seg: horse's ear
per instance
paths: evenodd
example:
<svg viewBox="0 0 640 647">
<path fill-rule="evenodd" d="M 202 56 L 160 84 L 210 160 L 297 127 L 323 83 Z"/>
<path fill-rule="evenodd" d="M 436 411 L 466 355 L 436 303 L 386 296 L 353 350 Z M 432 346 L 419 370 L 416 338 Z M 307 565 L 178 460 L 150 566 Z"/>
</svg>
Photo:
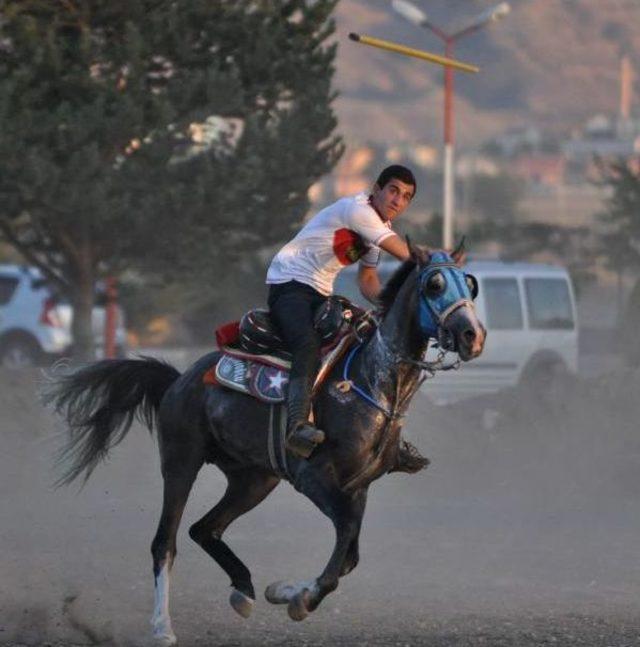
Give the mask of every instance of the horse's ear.
<svg viewBox="0 0 640 647">
<path fill-rule="evenodd" d="M 451 254 L 452 258 L 458 267 L 461 267 L 465 264 L 467 255 L 465 247 L 465 237 L 463 236 L 458 245 Z"/>
<path fill-rule="evenodd" d="M 405 235 L 405 239 L 409 250 L 411 259 L 419 266 L 426 265 L 429 261 L 430 257 L 430 253 L 428 248 L 419 246 L 412 243 L 408 235 Z"/>
</svg>

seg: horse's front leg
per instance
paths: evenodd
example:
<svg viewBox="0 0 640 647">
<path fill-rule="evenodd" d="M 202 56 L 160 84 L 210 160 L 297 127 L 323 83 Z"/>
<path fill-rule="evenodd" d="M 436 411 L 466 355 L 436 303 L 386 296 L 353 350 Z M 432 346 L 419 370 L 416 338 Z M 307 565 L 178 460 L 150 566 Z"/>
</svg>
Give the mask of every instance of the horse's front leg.
<svg viewBox="0 0 640 647">
<path fill-rule="evenodd" d="M 329 514 L 334 524 L 336 533 L 336 540 L 333 552 L 323 572 L 317 580 L 317 588 L 310 592 L 307 607 L 309 611 L 315 610 L 325 596 L 337 588 L 339 577 L 347 574 L 356 567 L 359 557 L 358 548 L 360 531 L 366 503 L 366 490 L 360 490 L 348 496 L 340 491 L 339 497 L 334 494 L 333 514 Z"/>
<path fill-rule="evenodd" d="M 359 505 L 361 509 L 357 511 L 359 520 L 358 529 L 356 534 L 348 548 L 346 556 L 341 568 L 340 577 L 345 576 L 355 569 L 359 561 L 359 538 L 361 526 L 367 499 L 368 489 L 362 489 L 353 494 L 354 499 Z"/>
<path fill-rule="evenodd" d="M 366 490 L 360 490 L 351 494 L 347 494 L 340 490 L 333 477 L 309 465 L 299 476 L 295 484 L 297 489 L 306 495 L 324 513 L 332 520 L 336 533 L 334 550 L 322 574 L 314 581 L 297 583 L 281 582 L 270 585 L 266 592 L 267 599 L 274 603 L 289 603 L 288 611 L 291 618 L 295 620 L 301 620 L 318 607 L 324 597 L 337 588 L 339 577 L 351 571 L 358 562 L 358 538 L 366 503 Z"/>
</svg>

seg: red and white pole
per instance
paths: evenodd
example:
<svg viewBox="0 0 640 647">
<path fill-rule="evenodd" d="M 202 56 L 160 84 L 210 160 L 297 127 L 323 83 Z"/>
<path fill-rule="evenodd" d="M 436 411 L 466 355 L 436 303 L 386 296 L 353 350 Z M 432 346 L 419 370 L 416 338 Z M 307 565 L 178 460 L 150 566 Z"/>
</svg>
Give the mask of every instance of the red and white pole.
<svg viewBox="0 0 640 647">
<path fill-rule="evenodd" d="M 117 318 L 118 314 L 117 309 L 117 286 L 115 277 L 108 277 L 106 280 L 106 304 L 104 342 L 104 354 L 105 358 L 112 359 L 116 357 L 116 334 Z"/>
<path fill-rule="evenodd" d="M 453 247 L 455 205 L 454 166 L 454 70 L 448 65 L 444 70 L 444 158 L 443 181 L 443 248 L 451 250 Z M 446 57 L 450 58 L 453 54 L 453 39 L 445 38 L 445 45 Z"/>
</svg>

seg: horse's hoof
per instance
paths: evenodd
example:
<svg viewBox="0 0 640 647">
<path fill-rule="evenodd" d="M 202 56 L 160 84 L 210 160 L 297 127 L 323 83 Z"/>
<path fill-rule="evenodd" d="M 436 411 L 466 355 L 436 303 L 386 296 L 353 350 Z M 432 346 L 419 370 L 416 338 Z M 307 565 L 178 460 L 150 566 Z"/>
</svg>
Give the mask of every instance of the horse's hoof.
<svg viewBox="0 0 640 647">
<path fill-rule="evenodd" d="M 177 638 L 173 632 L 154 632 L 154 644 L 160 647 L 171 647 L 177 643 Z"/>
<path fill-rule="evenodd" d="M 154 644 L 160 647 L 169 647 L 177 643 L 177 639 L 172 629 L 170 621 L 168 621 L 161 615 L 154 614 L 151 620 L 153 631 Z"/>
<path fill-rule="evenodd" d="M 310 593 L 308 589 L 305 589 L 293 597 L 290 602 L 288 608 L 288 613 L 291 619 L 295 621 L 303 621 L 309 614 L 308 608 L 310 601 Z"/>
<path fill-rule="evenodd" d="M 254 604 L 254 600 L 236 589 L 233 589 L 230 595 L 229 601 L 234 610 L 243 618 L 248 618 L 252 612 Z"/>
<path fill-rule="evenodd" d="M 296 592 L 296 588 L 294 582 L 282 581 L 277 581 L 267 586 L 265 593 L 265 597 L 267 601 L 273 604 L 288 604 Z"/>
</svg>

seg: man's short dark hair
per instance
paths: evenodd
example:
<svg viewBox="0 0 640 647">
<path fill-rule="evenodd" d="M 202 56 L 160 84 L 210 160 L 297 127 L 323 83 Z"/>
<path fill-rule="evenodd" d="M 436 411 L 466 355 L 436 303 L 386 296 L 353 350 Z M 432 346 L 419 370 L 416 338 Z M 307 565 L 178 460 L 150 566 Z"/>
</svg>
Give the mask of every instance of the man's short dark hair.
<svg viewBox="0 0 640 647">
<path fill-rule="evenodd" d="M 393 179 L 396 179 L 406 184 L 412 185 L 414 189 L 413 195 L 415 196 L 417 189 L 415 177 L 412 171 L 406 167 L 401 165 L 392 165 L 387 167 L 381 172 L 376 181 L 376 183 L 380 189 L 383 189 L 388 182 Z"/>
</svg>

